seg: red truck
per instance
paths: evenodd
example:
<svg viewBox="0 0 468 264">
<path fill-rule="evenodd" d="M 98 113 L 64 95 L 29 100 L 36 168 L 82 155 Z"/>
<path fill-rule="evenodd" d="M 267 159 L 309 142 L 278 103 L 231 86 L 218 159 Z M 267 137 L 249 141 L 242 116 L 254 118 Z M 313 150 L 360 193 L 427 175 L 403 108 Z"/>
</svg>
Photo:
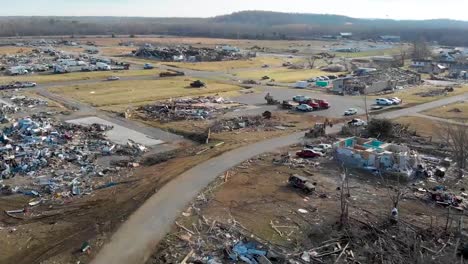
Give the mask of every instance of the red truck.
<svg viewBox="0 0 468 264">
<path fill-rule="evenodd" d="M 330 108 L 330 104 L 325 100 L 319 99 L 312 99 L 312 101 L 316 101 L 314 102 L 318 104 L 320 109 L 326 109 Z"/>
</svg>

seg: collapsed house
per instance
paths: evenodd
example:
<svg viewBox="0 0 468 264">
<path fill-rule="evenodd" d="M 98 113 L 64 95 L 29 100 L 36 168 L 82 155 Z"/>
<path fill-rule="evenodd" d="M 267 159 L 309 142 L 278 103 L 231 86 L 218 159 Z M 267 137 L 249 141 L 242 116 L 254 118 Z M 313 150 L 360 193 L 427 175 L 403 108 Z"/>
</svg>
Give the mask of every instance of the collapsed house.
<svg viewBox="0 0 468 264">
<path fill-rule="evenodd" d="M 379 171 L 398 172 L 407 174 L 409 176 L 413 174 L 415 168 L 420 164 L 419 157 L 415 152 L 411 151 L 408 147 L 401 145 L 383 142 L 376 139 L 370 139 L 354 137 L 350 137 L 334 143 L 335 156 L 338 161 L 349 167 L 367 169 L 373 171 Z"/>
<path fill-rule="evenodd" d="M 360 76 L 349 76 L 337 79 L 333 81 L 333 85 L 332 92 L 345 95 L 364 94 L 368 94 L 380 92 L 387 90 L 395 90 L 398 86 L 415 85 L 421 83 L 421 75 L 412 71 L 394 68 L 384 70 L 368 72 Z"/>
<path fill-rule="evenodd" d="M 234 60 L 252 57 L 253 55 L 250 53 L 243 54 L 236 48 L 227 48 L 225 47 L 217 49 L 207 48 L 197 48 L 189 46 L 187 47 L 182 46 L 174 47 L 154 47 L 151 45 L 146 45 L 133 52 L 134 56 L 154 59 L 162 61 L 175 62 L 179 62 L 183 61 L 190 62 L 215 61 Z"/>
<path fill-rule="evenodd" d="M 211 96 L 200 96 L 202 97 L 190 98 L 180 98 L 172 100 L 162 101 L 156 102 L 153 104 L 141 106 L 137 110 L 145 115 L 145 117 L 161 121 L 162 122 L 167 122 L 185 120 L 201 120 L 213 118 L 224 111 L 231 108 L 240 105 L 221 97 Z"/>
</svg>

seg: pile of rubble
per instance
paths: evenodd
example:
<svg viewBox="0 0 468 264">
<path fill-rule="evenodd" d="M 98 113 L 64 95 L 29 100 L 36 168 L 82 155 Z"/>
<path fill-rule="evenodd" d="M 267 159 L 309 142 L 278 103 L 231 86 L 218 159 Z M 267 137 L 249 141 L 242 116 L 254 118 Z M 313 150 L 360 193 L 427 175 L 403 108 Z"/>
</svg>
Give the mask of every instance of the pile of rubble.
<svg viewBox="0 0 468 264">
<path fill-rule="evenodd" d="M 205 61 L 212 61 L 235 60 L 244 58 L 249 56 L 247 55 L 243 55 L 237 51 L 225 50 L 221 49 L 201 48 L 196 48 L 191 46 L 185 47 L 186 46 L 168 47 L 154 47 L 151 45 L 146 45 L 133 52 L 133 56 L 155 59 L 162 61 L 166 61 L 170 62 L 179 61 L 198 62 Z"/>
<path fill-rule="evenodd" d="M 236 117 L 228 119 L 224 119 L 215 121 L 210 128 L 212 132 L 217 133 L 225 131 L 231 131 L 248 128 L 252 128 L 256 130 L 262 130 L 275 129 L 275 127 L 280 126 L 280 123 L 277 121 L 269 119 L 266 119 L 262 116 L 258 115 L 256 116 L 250 116 Z"/>
<path fill-rule="evenodd" d="M 453 92 L 455 88 L 451 87 L 445 87 L 447 88 L 435 89 L 430 89 L 432 90 L 416 93 L 414 94 L 423 97 L 434 97 L 439 96 L 446 95 L 450 92 Z"/>
<path fill-rule="evenodd" d="M 48 101 L 36 98 L 33 98 L 25 96 L 14 96 L 10 98 L 13 103 L 18 106 L 31 108 L 37 106 L 46 106 L 48 105 Z"/>
<path fill-rule="evenodd" d="M 98 157 L 113 155 L 126 155 L 136 158 L 147 149 L 143 146 L 130 141 L 126 146 L 114 144 L 106 140 L 104 133 L 113 127 L 96 124 L 89 126 L 83 126 L 61 122 L 49 118 L 33 117 L 20 119 L 10 126 L 2 129 L 0 139 L 0 176 L 1 194 L 22 193 L 26 195 L 39 196 L 43 197 L 47 195 L 63 196 L 78 195 L 91 192 L 93 188 L 91 178 L 96 177 L 103 177 L 109 173 L 116 172 L 116 168 L 103 168 L 96 163 Z M 20 176 L 26 178 L 18 180 Z"/>
<path fill-rule="evenodd" d="M 163 251 L 157 253 L 148 263 L 207 263 L 212 264 L 231 263 L 285 263 L 287 257 L 283 250 L 275 246 L 266 243 L 255 237 L 245 229 L 236 220 L 231 220 L 228 225 L 215 221 L 211 221 L 203 217 L 203 220 L 191 227 L 186 227 L 176 222 L 181 231 L 178 236 L 167 236 L 162 243 Z"/>
<path fill-rule="evenodd" d="M 157 102 L 153 104 L 142 106 L 136 110 L 143 113 L 148 118 L 155 119 L 163 122 L 167 122 L 185 120 L 200 120 L 213 118 L 224 110 L 230 109 L 239 105 L 222 97 L 210 96 L 200 96 L 202 97 L 188 98 L 182 98 L 171 100 Z"/>
</svg>

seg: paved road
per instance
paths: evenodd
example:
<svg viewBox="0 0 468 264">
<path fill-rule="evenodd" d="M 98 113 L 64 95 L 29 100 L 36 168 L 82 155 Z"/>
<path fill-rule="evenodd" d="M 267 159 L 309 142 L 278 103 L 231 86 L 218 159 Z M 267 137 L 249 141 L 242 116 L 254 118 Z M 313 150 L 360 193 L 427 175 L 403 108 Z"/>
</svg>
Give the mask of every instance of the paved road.
<svg viewBox="0 0 468 264">
<path fill-rule="evenodd" d="M 118 230 L 111 239 L 98 254 L 92 263 L 96 264 L 105 263 L 121 264 L 130 263 L 144 263 L 160 240 L 169 232 L 174 221 L 192 200 L 211 182 L 225 171 L 246 160 L 265 152 L 273 151 L 278 148 L 283 147 L 300 142 L 304 133 L 300 132 L 286 136 L 263 141 L 234 150 L 202 163 L 187 171 L 164 186 L 141 206 Z M 393 118 L 410 114 L 457 101 L 466 98 L 468 94 L 452 97 L 402 110 L 380 114 L 378 118 Z M 337 124 L 326 133 L 336 133 L 342 128 Z"/>
<path fill-rule="evenodd" d="M 413 107 L 389 112 L 379 115 L 379 117 L 383 117 L 391 119 L 396 118 L 402 116 L 407 116 L 415 114 L 424 111 L 434 108 L 436 108 L 461 101 L 464 101 L 468 99 L 468 93 L 466 93 L 456 96 L 448 97 L 435 101 L 423 104 L 418 105 Z"/>
<path fill-rule="evenodd" d="M 345 96 L 326 94 L 319 90 L 278 87 L 260 86 L 256 88 L 262 91 L 258 93 L 247 94 L 232 98 L 234 101 L 250 105 L 256 107 L 246 111 L 242 111 L 242 114 L 260 114 L 267 110 L 270 111 L 277 109 L 277 106 L 272 106 L 266 105 L 265 96 L 268 93 L 281 102 L 284 100 L 290 100 L 297 95 L 301 95 L 327 100 L 331 105 L 331 109 L 310 112 L 305 114 L 310 115 L 314 115 L 337 118 L 342 117 L 345 111 L 350 108 L 354 108 L 358 111 L 358 115 L 365 114 L 365 103 L 362 97 L 354 96 Z M 368 104 L 369 106 L 374 102 L 368 99 Z"/>
</svg>

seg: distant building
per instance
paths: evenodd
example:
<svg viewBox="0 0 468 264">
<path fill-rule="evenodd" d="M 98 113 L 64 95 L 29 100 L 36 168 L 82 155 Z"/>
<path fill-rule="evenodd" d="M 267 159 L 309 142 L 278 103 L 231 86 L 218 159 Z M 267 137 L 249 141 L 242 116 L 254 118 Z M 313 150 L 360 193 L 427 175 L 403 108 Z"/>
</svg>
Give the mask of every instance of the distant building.
<svg viewBox="0 0 468 264">
<path fill-rule="evenodd" d="M 382 35 L 384 36 L 380 36 L 380 38 L 382 41 L 389 42 L 401 42 L 401 38 L 400 36 L 390 35 Z"/>
<path fill-rule="evenodd" d="M 432 63 L 432 60 L 430 59 L 417 59 L 413 60 L 411 65 L 410 67 L 416 68 L 425 67 L 427 65 Z"/>
<path fill-rule="evenodd" d="M 224 45 L 222 46 L 218 46 L 217 48 L 227 52 L 240 52 L 240 49 L 236 47 L 228 45 Z"/>
<path fill-rule="evenodd" d="M 368 94 L 375 93 L 387 90 L 394 90 L 397 86 L 401 86 L 420 83 L 421 79 L 421 75 L 412 71 L 395 68 L 386 69 L 386 70 L 377 71 L 371 68 L 361 68 L 360 71 L 355 72 L 355 76 L 350 76 L 342 78 L 339 78 L 333 81 L 333 85 L 332 92 L 345 95 L 364 94 Z"/>
<path fill-rule="evenodd" d="M 340 37 L 343 38 L 348 38 L 348 39 L 353 37 L 353 33 L 349 32 L 342 32 L 341 34 L 340 32 Z"/>
</svg>

